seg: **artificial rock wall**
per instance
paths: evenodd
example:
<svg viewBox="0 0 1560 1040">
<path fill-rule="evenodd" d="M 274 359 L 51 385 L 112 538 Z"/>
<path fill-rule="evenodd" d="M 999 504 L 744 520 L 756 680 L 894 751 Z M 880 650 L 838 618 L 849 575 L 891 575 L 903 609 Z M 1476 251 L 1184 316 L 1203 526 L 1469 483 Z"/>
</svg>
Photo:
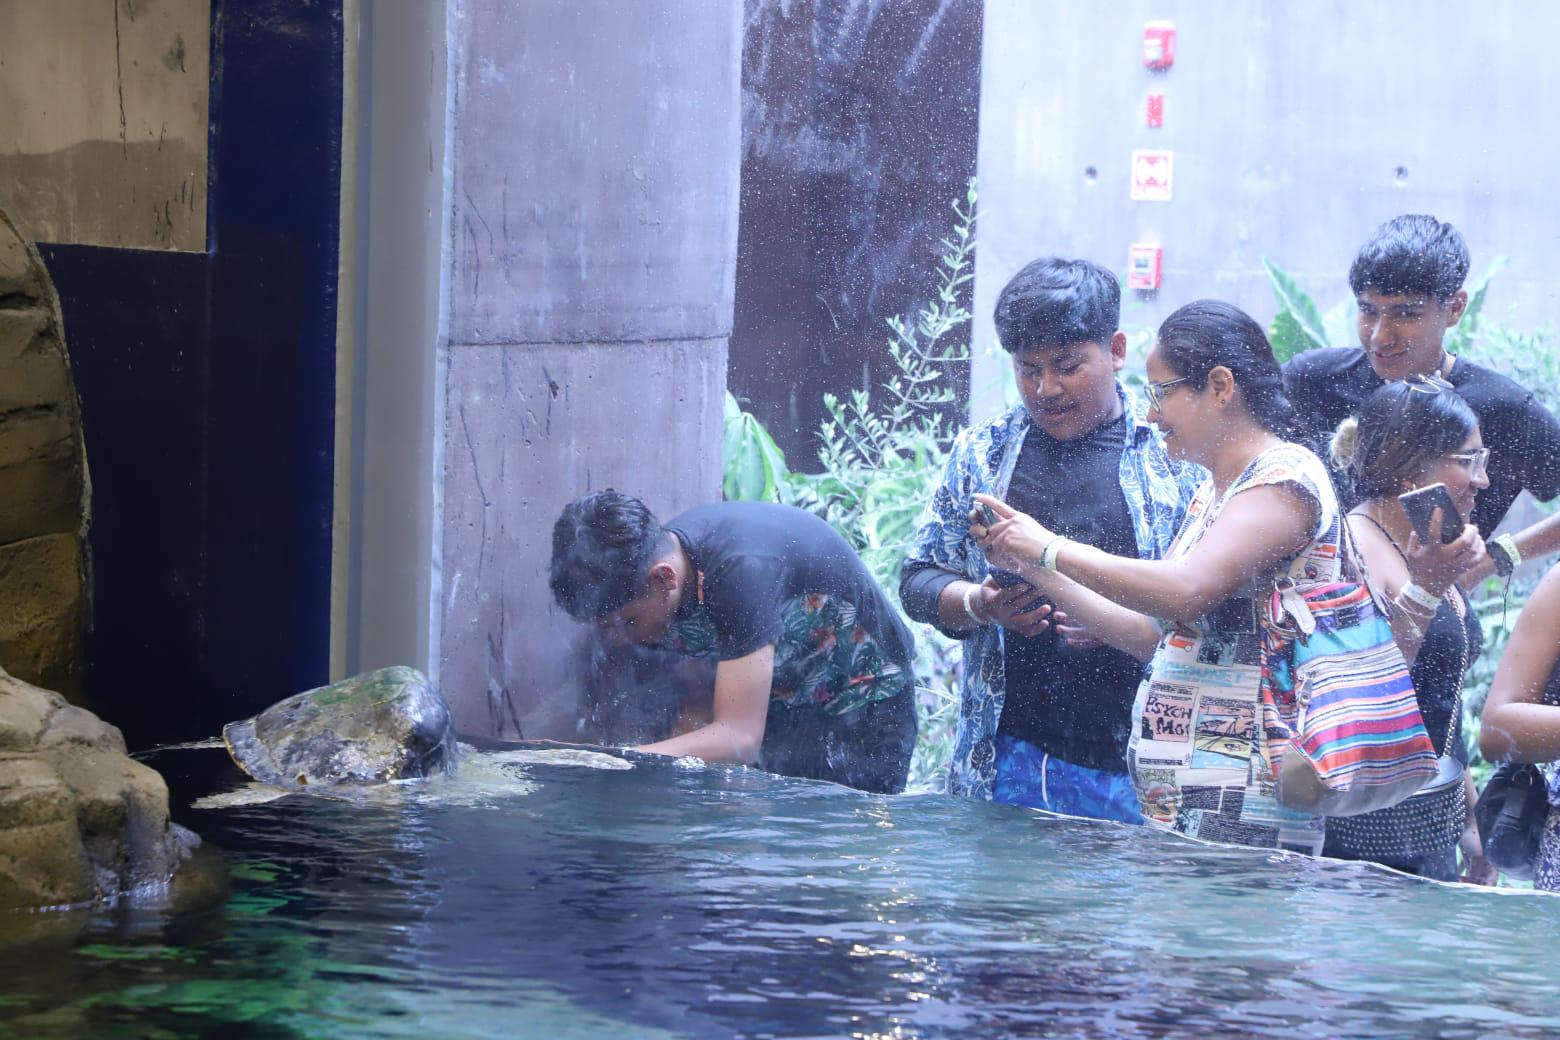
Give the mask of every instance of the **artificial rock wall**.
<svg viewBox="0 0 1560 1040">
<path fill-rule="evenodd" d="M 80 412 L 64 341 L 58 301 L 40 258 L 5 215 L 0 212 L 0 668 L 27 682 L 76 697 L 81 694 L 86 575 L 83 541 L 87 509 L 87 473 Z"/>
<path fill-rule="evenodd" d="M 497 0 L 458 0 L 450 5 L 449 237 L 442 547 L 440 553 L 439 680 L 461 731 L 533 738 L 574 734 L 580 712 L 578 687 L 562 652 L 580 628 L 552 606 L 546 582 L 551 525 L 564 504 L 586 491 L 610 486 L 642 497 L 662 517 L 719 495 L 721 416 L 733 299 L 739 182 L 741 5 L 723 0 L 540 0 L 520 6 Z"/>
</svg>

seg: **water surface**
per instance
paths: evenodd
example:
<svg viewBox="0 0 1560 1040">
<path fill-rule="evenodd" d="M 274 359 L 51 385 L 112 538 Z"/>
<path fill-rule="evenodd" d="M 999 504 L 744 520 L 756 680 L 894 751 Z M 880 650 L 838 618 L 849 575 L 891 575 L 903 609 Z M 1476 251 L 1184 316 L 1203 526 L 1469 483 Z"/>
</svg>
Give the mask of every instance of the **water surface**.
<svg viewBox="0 0 1560 1040">
<path fill-rule="evenodd" d="M 0 948 L 0 1035 L 339 1037 L 1124 1036 L 1538 1036 L 1560 1031 L 1560 1000 L 1547 950 L 1560 931 L 1560 898 L 1443 886 L 1346 864 L 1193 844 L 1171 836 L 939 796 L 881 797 L 739 769 L 682 770 L 660 759 L 627 771 L 471 762 L 461 778 L 358 802 L 305 798 L 179 815 L 227 852 L 233 887 L 223 903 L 187 913 L 100 912 L 80 939 Z M 210 791 L 217 751 L 184 751 L 156 756 L 182 804 Z"/>
</svg>

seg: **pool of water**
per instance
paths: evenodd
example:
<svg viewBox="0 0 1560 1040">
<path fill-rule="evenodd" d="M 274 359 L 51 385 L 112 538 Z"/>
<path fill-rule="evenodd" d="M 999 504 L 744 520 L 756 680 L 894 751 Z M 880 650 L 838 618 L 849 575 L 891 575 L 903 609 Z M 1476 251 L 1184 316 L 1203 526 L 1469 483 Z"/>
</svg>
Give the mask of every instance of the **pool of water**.
<svg viewBox="0 0 1560 1040">
<path fill-rule="evenodd" d="M 622 772 L 548 765 L 497 765 L 479 756 L 457 778 L 354 802 L 306 798 L 178 815 L 224 851 L 231 877 L 228 896 L 198 910 L 99 913 L 79 937 L 0 946 L 0 1036 L 448 1037 L 1157 1036 L 1510 1036 L 1560 1032 L 1560 1001 L 1549 947 L 1560 934 L 1560 898 L 1435 885 L 1352 865 L 1201 845 L 1129 828 L 938 796 L 879 797 L 735 768 L 684 769 L 659 759 Z M 153 756 L 182 805 L 213 788 L 220 751 L 178 751 Z"/>
</svg>

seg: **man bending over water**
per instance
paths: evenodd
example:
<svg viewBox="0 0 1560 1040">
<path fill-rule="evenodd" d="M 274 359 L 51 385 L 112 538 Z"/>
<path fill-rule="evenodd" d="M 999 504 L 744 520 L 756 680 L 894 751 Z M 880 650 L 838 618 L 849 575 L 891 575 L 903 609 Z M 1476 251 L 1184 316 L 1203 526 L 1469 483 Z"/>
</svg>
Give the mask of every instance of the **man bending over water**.
<svg viewBox="0 0 1560 1040">
<path fill-rule="evenodd" d="M 607 640 L 661 646 L 682 654 L 717 658 L 711 723 L 636 750 L 672 756 L 694 755 L 707 761 L 752 764 L 779 774 L 832 781 L 875 793 L 903 790 L 916 737 L 912 636 L 854 551 L 826 522 L 799 509 L 763 503 L 725 502 L 696 507 L 661 525 L 639 499 L 610 490 L 589 494 L 567 506 L 554 526 L 550 584 L 555 600 L 576 620 L 594 623 Z"/>
</svg>

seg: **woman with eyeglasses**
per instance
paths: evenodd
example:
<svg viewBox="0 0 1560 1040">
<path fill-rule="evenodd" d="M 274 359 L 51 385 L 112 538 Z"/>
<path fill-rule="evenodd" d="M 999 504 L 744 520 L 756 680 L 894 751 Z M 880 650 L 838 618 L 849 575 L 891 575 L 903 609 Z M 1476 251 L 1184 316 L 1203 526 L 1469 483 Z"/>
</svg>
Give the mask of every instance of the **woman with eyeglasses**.
<svg viewBox="0 0 1560 1040">
<path fill-rule="evenodd" d="M 1374 584 L 1392 598 L 1392 630 L 1408 664 L 1421 713 L 1439 759 L 1439 771 L 1413 796 L 1389 808 L 1354 816 L 1328 819 L 1324 856 L 1372 861 L 1441 881 L 1458 880 L 1458 845 L 1465 855 L 1467 880 L 1493 885 L 1498 875 L 1485 858 L 1469 811 L 1477 798 L 1462 737 L 1462 687 L 1468 669 L 1483 647 L 1483 631 L 1457 578 L 1484 557 L 1483 541 L 1477 529 L 1469 523 L 1479 492 L 1488 486 L 1488 456 L 1474 412 L 1447 382 L 1435 376 L 1416 376 L 1378 388 L 1363 402 L 1359 415 L 1342 422 L 1332 441 L 1333 464 L 1350 475 L 1361 501 L 1346 517 Z M 1428 542 L 1418 535 L 1398 495 L 1439 483 L 1446 487 L 1459 516 L 1431 515 Z M 1442 524 L 1463 524 L 1457 540 L 1443 545 L 1439 536 Z"/>
<path fill-rule="evenodd" d="M 1123 558 L 1055 535 L 1032 518 L 982 496 L 998 517 L 990 527 L 972 526 L 993 565 L 1021 574 L 1097 637 L 1152 664 L 1134 703 L 1128 763 L 1143 814 L 1148 823 L 1212 841 L 1319 853 L 1325 836 L 1322 818 L 1277 804 L 1273 768 L 1261 735 L 1261 642 L 1256 612 L 1279 579 L 1330 580 L 1341 575 L 1341 518 L 1328 472 L 1314 453 L 1285 439 L 1292 418 L 1277 362 L 1260 324 L 1230 304 L 1205 299 L 1181 307 L 1164 321 L 1146 361 L 1150 420 L 1161 429 L 1169 455 L 1199 464 L 1209 470 L 1165 559 Z"/>
</svg>

